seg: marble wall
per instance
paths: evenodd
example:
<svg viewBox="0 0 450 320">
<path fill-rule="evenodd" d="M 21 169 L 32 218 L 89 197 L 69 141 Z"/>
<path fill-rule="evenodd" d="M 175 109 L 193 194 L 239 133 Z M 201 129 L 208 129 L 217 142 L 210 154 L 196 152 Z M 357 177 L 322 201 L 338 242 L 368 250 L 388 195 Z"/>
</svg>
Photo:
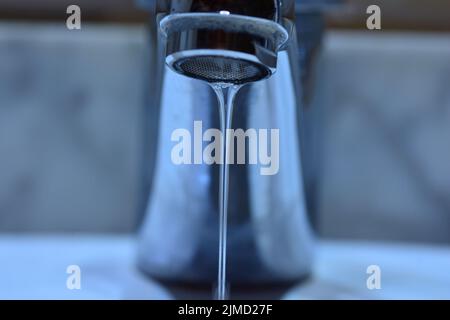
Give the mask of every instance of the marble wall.
<svg viewBox="0 0 450 320">
<path fill-rule="evenodd" d="M 450 241 L 450 34 L 340 32 L 328 34 L 320 64 L 315 104 L 320 142 L 319 214 L 321 231 L 328 236 L 349 237 L 365 237 L 383 240 L 395 239 L 425 241 L 429 240 L 446 242 Z"/>
<path fill-rule="evenodd" d="M 143 50 L 145 38 L 144 28 L 136 27 L 84 25 L 82 31 L 68 31 L 63 24 L 26 24 L 0 23 L 0 231 L 128 231 L 132 229 L 136 220 L 136 210 L 141 138 L 141 118 L 144 94 L 143 81 Z"/>
</svg>

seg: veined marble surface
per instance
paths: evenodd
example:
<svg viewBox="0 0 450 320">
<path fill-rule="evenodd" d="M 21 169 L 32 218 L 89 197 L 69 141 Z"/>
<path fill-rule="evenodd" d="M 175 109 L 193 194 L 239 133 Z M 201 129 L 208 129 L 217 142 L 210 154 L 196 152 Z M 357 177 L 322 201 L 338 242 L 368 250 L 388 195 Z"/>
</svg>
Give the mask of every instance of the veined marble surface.
<svg viewBox="0 0 450 320">
<path fill-rule="evenodd" d="M 0 299 L 174 299 L 169 291 L 155 282 L 145 277 L 137 271 L 135 263 L 135 240 L 129 236 L 87 236 L 79 237 L 57 236 L 16 236 L 2 235 L 0 239 Z M 450 247 L 350 241 L 343 242 L 325 241 L 318 244 L 313 277 L 310 281 L 286 293 L 283 299 L 450 299 Z M 70 290 L 65 286 L 69 275 L 65 272 L 69 265 L 79 265 L 81 272 L 81 290 Z M 372 265 L 378 265 L 381 270 L 381 290 L 371 290 L 367 289 L 367 268 Z"/>
</svg>

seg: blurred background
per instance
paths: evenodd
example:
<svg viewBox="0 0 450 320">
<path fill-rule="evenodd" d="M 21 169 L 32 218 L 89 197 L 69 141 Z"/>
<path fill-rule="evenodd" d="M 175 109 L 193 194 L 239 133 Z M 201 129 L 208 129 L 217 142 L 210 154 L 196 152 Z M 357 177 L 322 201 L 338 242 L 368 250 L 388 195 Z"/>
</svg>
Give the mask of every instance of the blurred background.
<svg viewBox="0 0 450 320">
<path fill-rule="evenodd" d="M 69 31 L 66 27 L 66 9 L 73 1 L 57 0 L 0 0 L 0 231 L 3 235 L 14 234 L 84 233 L 131 234 L 138 227 L 145 209 L 149 186 L 148 139 L 148 124 L 157 121 L 157 116 L 148 112 L 149 58 L 148 15 L 131 0 L 80 0 L 76 2 L 82 9 L 82 31 Z M 306 81 L 310 93 L 306 104 L 308 169 L 307 178 L 310 205 L 320 238 L 376 240 L 449 246 L 450 239 L 450 2 L 445 0 L 353 0 L 329 8 L 323 21 L 326 26 L 321 48 L 314 57 L 315 63 Z M 366 7 L 377 3 L 382 9 L 382 31 L 366 30 Z"/>
</svg>

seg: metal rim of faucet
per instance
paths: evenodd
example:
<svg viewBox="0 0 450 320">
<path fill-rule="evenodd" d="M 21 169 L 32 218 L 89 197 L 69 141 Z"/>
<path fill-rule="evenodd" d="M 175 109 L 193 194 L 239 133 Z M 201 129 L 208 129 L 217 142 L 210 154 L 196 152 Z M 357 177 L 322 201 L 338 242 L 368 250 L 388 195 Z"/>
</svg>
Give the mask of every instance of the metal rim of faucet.
<svg viewBox="0 0 450 320">
<path fill-rule="evenodd" d="M 240 84 L 256 81 L 270 77 L 275 70 L 272 68 L 262 66 L 261 61 L 257 60 L 254 55 L 229 50 L 209 49 L 200 49 L 198 50 L 186 50 L 172 54 L 167 57 L 166 62 L 172 69 L 179 73 L 189 77 L 210 82 L 218 82 Z"/>
<path fill-rule="evenodd" d="M 176 72 L 194 78 L 210 82 L 220 82 L 240 84 L 261 80 L 269 77 L 276 71 L 278 51 L 287 43 L 289 36 L 288 31 L 279 23 L 265 19 L 226 13 L 181 13 L 168 15 L 160 21 L 160 28 L 165 41 L 166 49 L 166 63 Z"/>
</svg>

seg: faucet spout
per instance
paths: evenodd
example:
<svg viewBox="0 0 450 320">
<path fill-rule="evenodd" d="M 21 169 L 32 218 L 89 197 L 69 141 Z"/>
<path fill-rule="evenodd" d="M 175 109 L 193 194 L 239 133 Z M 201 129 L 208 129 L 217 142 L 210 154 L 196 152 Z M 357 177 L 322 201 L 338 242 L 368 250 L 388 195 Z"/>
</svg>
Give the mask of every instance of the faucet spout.
<svg viewBox="0 0 450 320">
<path fill-rule="evenodd" d="M 286 44 L 289 38 L 288 30 L 282 25 L 280 13 L 282 10 L 281 1 L 269 0 L 219 0 L 209 1 L 203 0 L 163 2 L 167 13 L 159 17 L 159 24 L 165 43 L 166 62 L 174 71 L 183 75 L 213 83 L 218 82 L 242 84 L 256 81 L 270 77 L 276 69 L 279 50 Z"/>
</svg>

